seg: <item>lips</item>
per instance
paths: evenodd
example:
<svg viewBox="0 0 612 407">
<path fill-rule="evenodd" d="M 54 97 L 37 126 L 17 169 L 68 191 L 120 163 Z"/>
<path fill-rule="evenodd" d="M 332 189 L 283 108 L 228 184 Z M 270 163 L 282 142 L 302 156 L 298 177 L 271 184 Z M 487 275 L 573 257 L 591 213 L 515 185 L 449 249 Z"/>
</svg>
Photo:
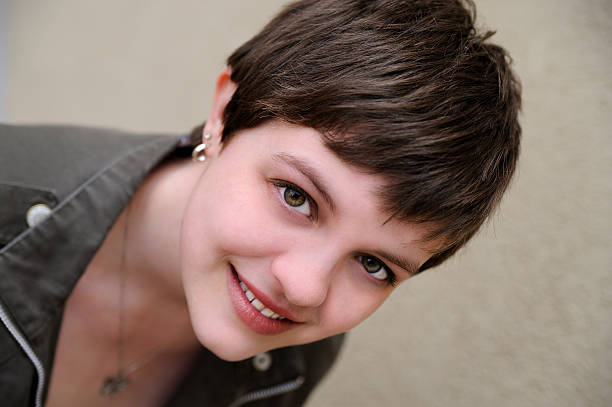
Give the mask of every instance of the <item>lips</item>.
<svg viewBox="0 0 612 407">
<path fill-rule="evenodd" d="M 257 333 L 264 335 L 274 335 L 279 334 L 299 324 L 291 319 L 289 313 L 284 311 L 273 305 L 267 296 L 253 287 L 249 287 L 240 277 L 231 264 L 228 273 L 228 285 L 231 301 L 238 316 L 247 326 Z"/>
<path fill-rule="evenodd" d="M 260 313 L 266 317 L 277 320 L 282 320 L 286 318 L 281 316 L 267 307 L 255 296 L 251 290 L 249 290 L 245 283 L 241 280 L 239 276 L 237 276 L 240 286 L 253 307 L 255 307 Z"/>
</svg>

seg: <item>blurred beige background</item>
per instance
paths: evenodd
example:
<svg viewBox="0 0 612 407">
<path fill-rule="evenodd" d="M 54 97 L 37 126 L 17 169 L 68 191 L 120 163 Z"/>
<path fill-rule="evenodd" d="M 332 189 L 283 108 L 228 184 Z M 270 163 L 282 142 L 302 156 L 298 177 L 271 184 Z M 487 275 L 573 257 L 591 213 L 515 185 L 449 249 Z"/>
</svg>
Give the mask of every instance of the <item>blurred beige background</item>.
<svg viewBox="0 0 612 407">
<path fill-rule="evenodd" d="M 463 252 L 443 266 L 413 279 L 399 288 L 381 310 L 351 335 L 340 362 L 310 400 L 307 406 L 612 406 L 612 139 L 612 0 L 480 0 L 479 23 L 498 30 L 495 40 L 510 49 L 524 86 L 523 149 L 518 175 L 496 218 Z M 231 50 L 254 34 L 279 8 L 283 1 L 57 0 L 0 0 L 4 43 L 1 118 L 8 122 L 35 123 L 39 122 L 78 123 L 140 130 L 185 131 L 207 116 L 214 79 Z"/>
</svg>

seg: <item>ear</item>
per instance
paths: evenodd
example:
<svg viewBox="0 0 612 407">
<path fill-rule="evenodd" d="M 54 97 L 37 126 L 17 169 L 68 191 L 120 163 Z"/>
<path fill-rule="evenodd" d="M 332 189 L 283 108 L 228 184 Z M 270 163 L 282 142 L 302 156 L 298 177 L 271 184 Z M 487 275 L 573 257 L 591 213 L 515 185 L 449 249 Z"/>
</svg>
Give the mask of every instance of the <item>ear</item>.
<svg viewBox="0 0 612 407">
<path fill-rule="evenodd" d="M 213 136 L 213 140 L 203 140 L 203 142 L 210 145 L 210 149 L 207 148 L 209 154 L 215 154 L 219 148 L 221 135 L 223 128 L 223 113 L 227 104 L 231 99 L 237 87 L 237 86 L 231 79 L 231 68 L 228 66 L 221 71 L 217 78 L 216 87 L 210 112 L 204 128 L 202 136 L 207 133 Z"/>
</svg>

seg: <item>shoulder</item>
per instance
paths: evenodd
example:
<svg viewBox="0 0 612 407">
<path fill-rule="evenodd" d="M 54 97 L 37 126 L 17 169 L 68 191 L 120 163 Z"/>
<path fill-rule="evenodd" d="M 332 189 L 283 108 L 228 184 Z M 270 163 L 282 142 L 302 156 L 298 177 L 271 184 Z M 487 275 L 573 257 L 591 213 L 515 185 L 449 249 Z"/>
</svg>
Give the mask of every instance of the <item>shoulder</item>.
<svg viewBox="0 0 612 407">
<path fill-rule="evenodd" d="M 148 143 L 163 136 L 135 134 L 115 130 L 85 127 L 50 125 L 22 126 L 0 125 L 0 182 L 35 186 L 51 189 L 62 195 L 70 190 L 72 186 L 80 184 L 91 175 L 129 150 Z"/>
<path fill-rule="evenodd" d="M 116 170 L 116 163 L 122 160 L 121 174 L 115 177 L 125 180 L 135 174 L 145 172 L 162 157 L 172 151 L 177 144 L 178 136 L 143 134 L 134 134 L 116 130 L 75 126 L 41 125 L 20 126 L 0 124 L 0 200 L 3 204 L 0 213 L 0 247 L 31 224 L 25 222 L 33 207 L 52 209 L 82 186 L 89 182 L 103 172 L 112 173 Z"/>
</svg>

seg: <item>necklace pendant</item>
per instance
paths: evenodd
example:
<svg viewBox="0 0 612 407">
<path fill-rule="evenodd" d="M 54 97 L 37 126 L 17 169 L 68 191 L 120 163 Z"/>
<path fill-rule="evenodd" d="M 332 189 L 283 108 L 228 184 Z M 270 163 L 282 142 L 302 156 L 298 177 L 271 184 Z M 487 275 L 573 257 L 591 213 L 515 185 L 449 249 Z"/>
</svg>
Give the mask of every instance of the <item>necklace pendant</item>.
<svg viewBox="0 0 612 407">
<path fill-rule="evenodd" d="M 129 380 L 121 374 L 114 376 L 109 376 L 104 379 L 102 386 L 100 390 L 100 394 L 104 396 L 112 396 L 121 392 L 128 386 Z"/>
</svg>

